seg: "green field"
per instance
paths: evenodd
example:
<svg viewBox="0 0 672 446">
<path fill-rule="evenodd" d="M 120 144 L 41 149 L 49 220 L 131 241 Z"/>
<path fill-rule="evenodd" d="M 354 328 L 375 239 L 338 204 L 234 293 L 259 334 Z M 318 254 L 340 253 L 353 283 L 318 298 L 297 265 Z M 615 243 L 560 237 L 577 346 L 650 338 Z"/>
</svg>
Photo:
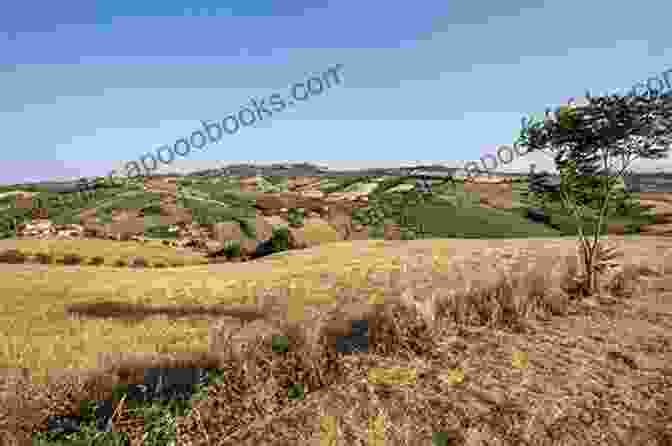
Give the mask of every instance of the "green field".
<svg viewBox="0 0 672 446">
<path fill-rule="evenodd" d="M 433 195 L 422 198 L 414 191 L 398 190 L 400 185 L 415 185 L 415 179 L 408 177 L 385 177 L 377 178 L 354 176 L 350 177 L 325 177 L 319 187 L 322 192 L 370 191 L 368 208 L 356 211 L 354 221 L 369 226 L 371 238 L 381 238 L 383 222 L 393 221 L 414 234 L 411 238 L 443 238 L 447 237 L 494 238 L 576 235 L 577 227 L 572 216 L 559 205 L 547 209 L 551 215 L 549 225 L 533 222 L 525 217 L 526 209 L 532 205 L 525 196 L 527 181 L 513 183 L 510 209 L 491 209 L 480 206 L 478 193 L 466 193 L 462 182 L 432 181 Z M 159 194 L 146 192 L 133 183 L 101 189 L 87 193 L 39 193 L 35 203 L 48 209 L 49 217 L 56 224 L 79 223 L 78 215 L 83 209 L 96 208 L 98 220 L 102 223 L 110 223 L 113 210 L 128 209 L 146 209 L 146 235 L 170 237 L 167 227 L 159 222 Z M 195 220 L 201 223 L 248 220 L 254 217 L 255 193 L 241 192 L 237 178 L 218 178 L 182 177 L 178 182 L 187 196 L 177 204 L 192 210 Z M 15 196 L 0 197 L 0 237 L 13 237 L 12 226 L 31 219 L 31 209 L 17 208 Z M 641 215 L 611 216 L 609 221 L 626 227 L 628 233 L 637 233 L 639 225 L 651 223 L 651 216 Z M 264 178 L 266 184 L 286 186 L 286 178 Z M 5 191 L 32 189 L 17 185 L 4 187 Z M 583 227 L 586 233 L 592 233 L 592 221 L 586 220 Z"/>
</svg>

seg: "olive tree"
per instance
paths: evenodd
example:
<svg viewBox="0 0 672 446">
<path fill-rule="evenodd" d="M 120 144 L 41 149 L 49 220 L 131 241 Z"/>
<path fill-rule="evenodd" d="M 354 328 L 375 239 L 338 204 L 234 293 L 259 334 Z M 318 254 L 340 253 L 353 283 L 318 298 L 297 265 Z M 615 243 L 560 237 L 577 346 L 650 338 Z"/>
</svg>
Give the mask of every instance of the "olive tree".
<svg viewBox="0 0 672 446">
<path fill-rule="evenodd" d="M 581 292 L 584 296 L 597 291 L 597 273 L 600 267 L 596 261 L 600 252 L 599 235 L 604 224 L 610 198 L 617 182 L 627 175 L 632 162 L 638 159 L 662 159 L 666 157 L 672 141 L 672 99 L 654 92 L 645 96 L 617 95 L 593 97 L 586 93 L 587 105 L 558 107 L 553 115 L 547 108 L 543 124 L 525 128 L 516 144 L 527 147 L 528 151 L 550 151 L 554 156 L 555 165 L 561 176 L 560 190 L 563 206 L 570 211 L 577 223 L 583 270 Z M 589 204 L 585 193 L 588 186 L 597 182 L 599 186 L 598 214 L 590 217 L 595 221 L 592 241 L 584 234 L 583 223 L 588 217 L 585 212 Z"/>
</svg>

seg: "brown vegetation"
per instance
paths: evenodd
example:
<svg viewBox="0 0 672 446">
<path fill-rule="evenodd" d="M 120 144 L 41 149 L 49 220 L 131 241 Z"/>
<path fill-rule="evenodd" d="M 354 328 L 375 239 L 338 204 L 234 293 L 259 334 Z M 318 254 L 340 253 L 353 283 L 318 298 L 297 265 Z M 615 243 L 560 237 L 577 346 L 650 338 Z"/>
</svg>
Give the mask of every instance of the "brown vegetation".
<svg viewBox="0 0 672 446">
<path fill-rule="evenodd" d="M 100 256 L 95 256 L 91 258 L 89 263 L 90 265 L 99 266 L 103 264 L 104 264 L 105 260 L 104 257 Z"/>
<path fill-rule="evenodd" d="M 52 255 L 51 254 L 41 253 L 41 252 L 35 254 L 35 258 L 39 264 L 51 264 L 54 260 Z"/>
<path fill-rule="evenodd" d="M 0 263 L 4 263 L 17 264 L 23 263 L 27 261 L 27 255 L 19 250 L 15 249 L 8 249 L 0 252 Z"/>
<path fill-rule="evenodd" d="M 129 265 L 130 266 L 136 268 L 145 268 L 149 266 L 149 264 L 147 260 L 143 257 L 134 257 L 131 261 Z"/>
<path fill-rule="evenodd" d="M 81 264 L 84 260 L 84 258 L 78 254 L 74 253 L 68 253 L 64 255 L 62 259 L 59 259 L 58 263 L 61 263 L 65 265 L 77 265 Z"/>
</svg>

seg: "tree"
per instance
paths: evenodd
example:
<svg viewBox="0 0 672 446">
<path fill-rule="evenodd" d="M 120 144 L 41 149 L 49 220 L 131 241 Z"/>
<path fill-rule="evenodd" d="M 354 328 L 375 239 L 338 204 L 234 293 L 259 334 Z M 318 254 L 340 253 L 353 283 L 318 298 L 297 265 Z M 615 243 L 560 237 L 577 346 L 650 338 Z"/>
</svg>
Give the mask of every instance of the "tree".
<svg viewBox="0 0 672 446">
<path fill-rule="evenodd" d="M 599 266 L 596 262 L 600 249 L 599 238 L 614 187 L 619 179 L 623 178 L 634 159 L 661 159 L 665 158 L 672 142 L 672 99 L 652 92 L 646 96 L 620 95 L 592 97 L 587 93 L 588 104 L 578 107 L 570 106 L 558 107 L 554 117 L 547 108 L 543 124 L 529 126 L 523 130 L 517 144 L 528 147 L 528 151 L 550 151 L 554 153 L 555 164 L 561 176 L 560 193 L 564 207 L 571 212 L 577 223 L 579 241 L 582 255 L 583 271 L 581 292 L 585 295 L 596 292 Z M 583 233 L 583 223 L 586 219 L 585 210 L 595 198 L 586 193 L 587 188 L 599 184 L 598 206 L 599 212 L 594 218 L 594 236 L 591 243 Z M 620 162 L 620 167 L 610 164 L 615 160 Z"/>
</svg>

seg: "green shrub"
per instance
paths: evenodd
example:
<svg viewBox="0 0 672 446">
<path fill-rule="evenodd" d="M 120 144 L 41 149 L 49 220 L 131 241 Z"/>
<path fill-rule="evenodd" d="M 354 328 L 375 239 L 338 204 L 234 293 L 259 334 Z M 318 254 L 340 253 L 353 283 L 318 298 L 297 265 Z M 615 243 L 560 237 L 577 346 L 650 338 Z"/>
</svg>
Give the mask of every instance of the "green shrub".
<svg viewBox="0 0 672 446">
<path fill-rule="evenodd" d="M 254 239 L 256 236 L 256 229 L 254 224 L 250 220 L 240 217 L 234 217 L 232 221 L 236 221 L 239 225 L 244 235 L 249 238 Z"/>
<path fill-rule="evenodd" d="M 274 253 L 285 251 L 289 249 L 289 228 L 282 226 L 277 226 L 273 228 L 273 233 L 271 239 L 271 244 L 273 248 Z"/>
<path fill-rule="evenodd" d="M 290 208 L 287 214 L 287 218 L 290 225 L 294 227 L 300 227 L 303 223 L 305 216 L 305 209 L 301 208 Z"/>
<path fill-rule="evenodd" d="M 369 227 L 369 238 L 374 239 L 383 239 L 384 237 L 385 229 L 383 224 L 377 224 L 379 225 Z"/>
<path fill-rule="evenodd" d="M 282 183 L 278 182 L 279 183 L 274 183 L 270 181 L 262 176 L 257 176 L 257 180 L 256 187 L 260 192 L 267 193 L 275 193 L 283 191 L 283 187 Z"/>
<path fill-rule="evenodd" d="M 143 208 L 143 214 L 146 215 L 161 215 L 161 206 L 158 204 L 153 204 L 147 206 Z"/>
<path fill-rule="evenodd" d="M 225 242 L 224 251 L 224 255 L 228 258 L 241 257 L 241 249 L 240 242 L 236 240 L 229 240 Z"/>
<path fill-rule="evenodd" d="M 114 266 L 120 267 L 124 267 L 127 266 L 127 262 L 123 259 L 117 259 L 116 261 L 115 259 Z"/>
<path fill-rule="evenodd" d="M 286 352 L 289 348 L 289 340 L 287 336 L 274 335 L 272 338 L 272 350 L 277 353 L 282 353 Z"/>
<path fill-rule="evenodd" d="M 144 236 L 149 238 L 170 239 L 175 239 L 177 236 L 177 232 L 170 232 L 170 225 L 157 225 L 146 229 L 144 232 Z M 165 245 L 169 245 L 171 243 L 165 239 L 161 242 Z"/>
<path fill-rule="evenodd" d="M 401 240 L 414 240 L 418 238 L 417 235 L 416 231 L 413 230 L 408 228 L 401 228 L 400 231 L 400 236 Z"/>
<path fill-rule="evenodd" d="M 288 397 L 293 400 L 295 399 L 299 399 L 299 400 L 304 398 L 305 393 L 303 385 L 299 383 L 294 383 L 289 386 L 288 393 Z"/>
</svg>

